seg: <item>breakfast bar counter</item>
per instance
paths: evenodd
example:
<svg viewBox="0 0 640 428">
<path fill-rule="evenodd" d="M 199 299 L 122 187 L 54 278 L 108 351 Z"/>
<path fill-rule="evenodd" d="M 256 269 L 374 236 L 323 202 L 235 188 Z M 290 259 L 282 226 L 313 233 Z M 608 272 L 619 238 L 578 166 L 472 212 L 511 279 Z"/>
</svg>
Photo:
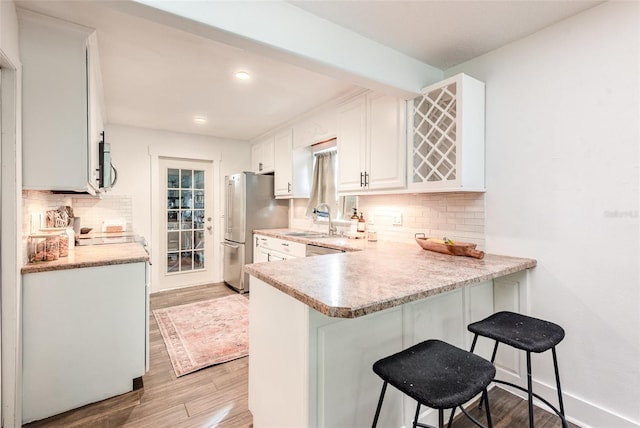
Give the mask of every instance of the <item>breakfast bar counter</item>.
<svg viewBox="0 0 640 428">
<path fill-rule="evenodd" d="M 343 318 L 353 318 L 425 298 L 472 284 L 519 272 L 536 266 L 536 260 L 488 254 L 481 260 L 446 255 L 424 250 L 417 245 L 391 242 L 369 242 L 358 240 L 362 250 L 316 257 L 292 259 L 282 263 L 259 263 L 245 266 L 245 271 L 327 316 Z M 352 241 L 342 238 L 323 238 L 318 240 L 311 240 L 315 245 L 333 241 L 333 248 L 340 248 L 336 241 Z"/>
<path fill-rule="evenodd" d="M 287 235 L 287 231 L 258 231 L 276 238 L 346 250 L 342 253 L 246 265 L 244 270 L 250 274 L 250 293 L 249 405 L 255 427 L 358 427 L 371 425 L 382 383 L 372 370 L 374 361 L 428 339 L 439 339 L 467 350 L 472 339 L 465 326 L 499 310 L 526 311 L 526 286 L 529 269 L 536 266 L 536 260 L 488 254 L 482 260 L 440 254 L 424 250 L 417 245 L 382 241 L 372 242 L 331 237 L 307 238 Z M 416 404 L 396 391 L 387 391 L 379 425 L 387 427 L 410 426 Z M 514 355 L 505 354 L 497 359 L 502 378 L 518 383 L 522 383 L 519 360 Z M 419 422 L 434 424 L 437 413 L 425 408 Z M 488 358 L 491 354 L 491 343 L 479 343 L 476 352 Z"/>
</svg>

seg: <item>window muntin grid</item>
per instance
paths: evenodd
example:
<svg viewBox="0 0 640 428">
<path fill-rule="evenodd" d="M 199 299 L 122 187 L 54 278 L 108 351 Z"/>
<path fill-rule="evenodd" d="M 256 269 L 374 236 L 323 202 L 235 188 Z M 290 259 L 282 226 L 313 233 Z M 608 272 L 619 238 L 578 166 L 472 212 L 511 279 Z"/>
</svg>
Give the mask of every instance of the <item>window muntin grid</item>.
<svg viewBox="0 0 640 428">
<path fill-rule="evenodd" d="M 167 168 L 167 179 L 167 273 L 177 273 L 201 270 L 205 268 L 205 237 L 204 228 L 205 217 L 204 213 L 205 201 L 205 172 L 201 170 L 173 168 Z"/>
</svg>

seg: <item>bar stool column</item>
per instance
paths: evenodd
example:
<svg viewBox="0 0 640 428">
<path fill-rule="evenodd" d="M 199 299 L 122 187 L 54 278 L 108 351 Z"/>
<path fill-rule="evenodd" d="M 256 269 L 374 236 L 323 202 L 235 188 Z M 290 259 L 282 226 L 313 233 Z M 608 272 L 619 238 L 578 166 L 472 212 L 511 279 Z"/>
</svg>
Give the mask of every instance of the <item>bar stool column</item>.
<svg viewBox="0 0 640 428">
<path fill-rule="evenodd" d="M 526 352 L 527 376 L 527 388 L 502 380 L 494 379 L 494 382 L 504 384 L 518 389 L 528 394 L 529 427 L 534 428 L 534 414 L 533 397 L 537 398 L 557 414 L 560 418 L 564 428 L 568 426 L 566 421 L 556 352 L 556 345 L 562 341 L 565 335 L 564 330 L 556 324 L 543 320 L 511 312 L 504 311 L 496 313 L 482 320 L 469 325 L 468 330 L 474 334 L 470 352 L 474 351 L 479 335 L 495 340 L 495 344 L 490 362 L 494 364 L 499 343 L 503 343 L 512 347 Z M 558 399 L 558 408 L 553 405 L 533 391 L 533 386 L 531 356 L 531 352 L 540 353 L 552 350 L 553 361 Z"/>
</svg>

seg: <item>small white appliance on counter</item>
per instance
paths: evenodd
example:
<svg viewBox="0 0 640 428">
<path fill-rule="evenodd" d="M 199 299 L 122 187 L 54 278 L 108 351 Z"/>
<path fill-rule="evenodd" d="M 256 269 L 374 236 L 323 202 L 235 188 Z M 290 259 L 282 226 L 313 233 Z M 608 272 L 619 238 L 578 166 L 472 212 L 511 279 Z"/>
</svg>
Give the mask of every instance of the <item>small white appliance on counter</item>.
<svg viewBox="0 0 640 428">
<path fill-rule="evenodd" d="M 270 175 L 259 175 L 249 172 L 242 172 L 225 177 L 225 188 L 226 202 L 224 240 L 221 244 L 223 248 L 223 278 L 225 283 L 241 293 L 249 292 L 249 285 L 248 276 L 241 273 L 244 264 L 253 263 L 253 246 L 251 242 L 253 230 L 258 229 L 288 228 L 289 214 L 289 200 L 275 200 L 274 195 L 274 177 Z"/>
</svg>

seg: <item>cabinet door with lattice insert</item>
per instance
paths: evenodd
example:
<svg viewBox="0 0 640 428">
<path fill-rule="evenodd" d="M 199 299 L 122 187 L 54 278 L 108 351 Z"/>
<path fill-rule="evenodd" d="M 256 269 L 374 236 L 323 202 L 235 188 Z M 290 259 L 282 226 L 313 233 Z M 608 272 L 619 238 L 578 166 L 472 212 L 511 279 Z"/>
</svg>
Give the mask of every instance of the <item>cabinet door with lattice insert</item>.
<svg viewBox="0 0 640 428">
<path fill-rule="evenodd" d="M 408 188 L 418 191 L 484 191 L 484 83 L 463 74 L 459 74 L 422 90 L 422 95 L 414 99 L 412 105 L 413 124 L 410 136 Z"/>
</svg>

